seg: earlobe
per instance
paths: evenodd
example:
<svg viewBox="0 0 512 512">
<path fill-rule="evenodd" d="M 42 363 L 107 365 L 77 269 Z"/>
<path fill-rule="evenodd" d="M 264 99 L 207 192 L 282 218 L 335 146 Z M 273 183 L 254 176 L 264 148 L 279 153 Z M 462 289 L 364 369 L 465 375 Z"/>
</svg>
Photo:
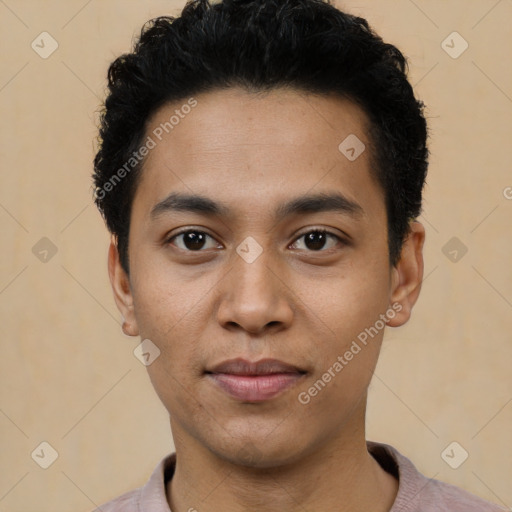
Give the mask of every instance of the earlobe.
<svg viewBox="0 0 512 512">
<path fill-rule="evenodd" d="M 423 248 L 425 237 L 425 230 L 423 225 L 417 221 L 413 221 L 410 225 L 410 231 L 402 247 L 400 259 L 396 265 L 392 270 L 392 285 L 390 299 L 390 305 L 399 304 L 402 308 L 396 307 L 395 310 L 399 311 L 394 318 L 389 320 L 387 324 L 392 327 L 397 327 L 404 324 L 409 320 L 412 309 L 418 298 L 420 293 L 423 276 L 424 267 L 423 254 Z"/>
<path fill-rule="evenodd" d="M 108 268 L 109 276 L 116 304 L 123 318 L 122 329 L 124 333 L 129 336 L 138 336 L 139 332 L 134 312 L 134 307 L 129 278 L 121 265 L 117 245 L 114 238 L 112 238 L 109 249 L 108 258 Z"/>
</svg>

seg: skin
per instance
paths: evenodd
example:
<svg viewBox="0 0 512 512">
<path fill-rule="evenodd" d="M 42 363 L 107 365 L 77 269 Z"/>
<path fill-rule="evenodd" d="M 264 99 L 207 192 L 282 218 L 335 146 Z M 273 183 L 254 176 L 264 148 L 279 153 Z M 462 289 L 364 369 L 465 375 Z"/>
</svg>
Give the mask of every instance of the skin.
<svg viewBox="0 0 512 512">
<path fill-rule="evenodd" d="M 422 284 L 424 227 L 414 221 L 397 266 L 389 265 L 386 212 L 383 192 L 370 172 L 371 141 L 367 138 L 368 118 L 354 103 L 332 96 L 309 95 L 290 89 L 278 89 L 264 95 L 233 88 L 196 95 L 198 105 L 148 155 L 133 203 L 129 241 L 130 276 L 122 270 L 114 239 L 109 250 L 109 273 L 117 305 L 125 320 L 124 333 L 151 340 L 162 353 L 147 369 L 153 386 L 168 411 L 177 455 L 176 471 L 166 490 L 172 512 L 254 511 L 390 511 L 399 485 L 368 453 L 365 440 L 365 412 L 368 387 L 377 362 L 384 330 L 380 331 L 307 405 L 298 402 L 298 393 L 308 390 L 366 328 L 372 326 L 394 303 L 402 308 L 387 325 L 395 328 L 407 322 Z M 235 356 L 247 359 L 275 358 L 308 370 L 303 380 L 266 402 L 250 403 L 234 399 L 213 384 L 204 370 Z M 335 211 L 295 214 L 277 221 L 271 216 L 276 206 L 302 194 L 338 192 L 361 207 L 359 216 Z M 230 215 L 221 217 L 188 212 L 167 211 L 152 220 L 150 210 L 172 192 L 201 194 L 228 206 Z M 349 134 L 356 134 L 367 148 L 355 161 L 349 161 L 337 148 Z M 264 250 L 254 262 L 248 264 L 235 250 L 250 235 Z M 183 236 L 168 240 L 182 228 L 208 233 L 202 248 L 186 243 Z M 169 119 L 181 104 L 168 104 L 150 119 L 147 134 Z M 307 245 L 304 235 L 322 227 L 340 238 L 328 237 L 323 245 Z"/>
</svg>

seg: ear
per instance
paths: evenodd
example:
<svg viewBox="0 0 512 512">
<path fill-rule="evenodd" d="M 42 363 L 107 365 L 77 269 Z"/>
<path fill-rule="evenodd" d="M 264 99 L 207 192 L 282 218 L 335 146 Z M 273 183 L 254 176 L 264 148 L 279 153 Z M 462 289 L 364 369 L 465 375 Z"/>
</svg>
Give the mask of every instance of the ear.
<svg viewBox="0 0 512 512">
<path fill-rule="evenodd" d="M 113 237 L 109 246 L 108 260 L 108 270 L 115 301 L 117 306 L 123 317 L 124 321 L 122 327 L 124 333 L 129 336 L 138 336 L 139 332 L 134 312 L 134 307 L 129 278 L 121 265 L 117 245 Z"/>
<path fill-rule="evenodd" d="M 404 324 L 409 320 L 412 309 L 418 298 L 420 291 L 423 278 L 424 267 L 423 254 L 423 246 L 425 238 L 425 230 L 423 225 L 416 221 L 410 223 L 410 231 L 402 247 L 400 259 L 396 265 L 392 269 L 392 283 L 390 299 L 390 303 L 397 314 L 386 323 L 392 327 L 397 327 Z"/>
</svg>

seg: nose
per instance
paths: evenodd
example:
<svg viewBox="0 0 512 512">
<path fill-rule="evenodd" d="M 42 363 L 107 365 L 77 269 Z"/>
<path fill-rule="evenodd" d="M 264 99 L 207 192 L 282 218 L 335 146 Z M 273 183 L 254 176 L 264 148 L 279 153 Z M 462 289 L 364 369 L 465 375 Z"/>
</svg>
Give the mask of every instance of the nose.
<svg viewBox="0 0 512 512">
<path fill-rule="evenodd" d="M 278 267 L 270 261 L 270 257 L 264 252 L 254 261 L 249 263 L 237 255 L 232 269 L 218 285 L 222 287 L 220 291 L 220 302 L 217 314 L 218 321 L 221 326 L 228 329 L 240 328 L 254 334 L 262 334 L 271 329 L 277 331 L 290 326 L 293 318 L 293 310 L 291 304 L 293 294 L 286 284 L 285 277 Z"/>
</svg>

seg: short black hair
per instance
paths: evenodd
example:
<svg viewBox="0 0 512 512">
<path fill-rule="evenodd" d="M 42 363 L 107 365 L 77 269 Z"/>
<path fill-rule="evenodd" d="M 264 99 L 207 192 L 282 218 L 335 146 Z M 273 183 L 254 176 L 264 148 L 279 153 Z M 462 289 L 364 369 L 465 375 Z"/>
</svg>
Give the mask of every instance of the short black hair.
<svg viewBox="0 0 512 512">
<path fill-rule="evenodd" d="M 370 153 L 374 177 L 383 189 L 386 203 L 390 264 L 398 263 L 403 242 L 410 229 L 410 221 L 421 214 L 422 193 L 428 166 L 427 131 L 423 102 L 417 100 L 407 77 L 408 61 L 396 47 L 383 41 L 363 18 L 342 12 L 327 0 L 224 0 L 216 4 L 206 0 L 189 0 L 178 17 L 163 16 L 150 20 L 144 25 L 131 53 L 123 54 L 111 63 L 108 72 L 108 93 L 100 117 L 99 148 L 94 160 L 95 201 L 116 241 L 124 271 L 129 272 L 128 241 L 131 208 L 144 160 L 132 158 L 145 140 L 147 121 L 158 109 L 168 102 L 181 101 L 203 92 L 240 86 L 251 92 L 263 92 L 283 87 L 316 94 L 336 94 L 357 104 L 370 120 L 369 138 L 374 149 Z"/>
</svg>

